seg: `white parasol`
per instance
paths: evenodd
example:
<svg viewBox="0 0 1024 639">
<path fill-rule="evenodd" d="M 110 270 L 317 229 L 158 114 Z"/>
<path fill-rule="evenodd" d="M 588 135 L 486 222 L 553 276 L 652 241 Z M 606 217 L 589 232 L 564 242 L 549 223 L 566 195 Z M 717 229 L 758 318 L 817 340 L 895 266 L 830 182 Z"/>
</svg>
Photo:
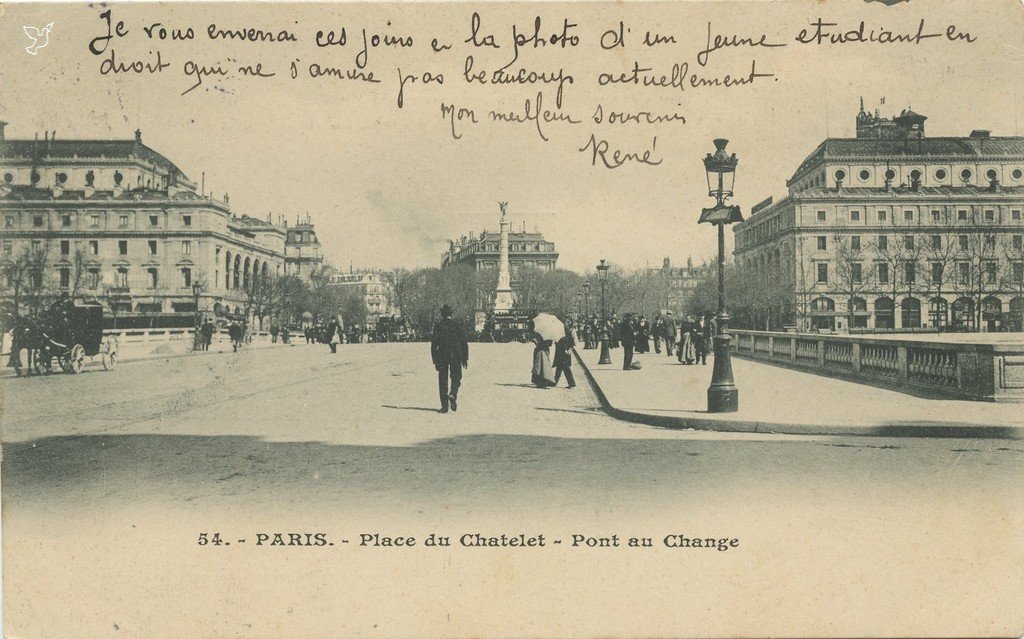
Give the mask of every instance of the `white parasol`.
<svg viewBox="0 0 1024 639">
<path fill-rule="evenodd" d="M 546 313 L 541 313 L 533 320 L 534 326 L 534 331 L 538 334 L 545 340 L 549 340 L 555 342 L 565 337 L 565 326 L 558 318 L 553 315 Z"/>
</svg>

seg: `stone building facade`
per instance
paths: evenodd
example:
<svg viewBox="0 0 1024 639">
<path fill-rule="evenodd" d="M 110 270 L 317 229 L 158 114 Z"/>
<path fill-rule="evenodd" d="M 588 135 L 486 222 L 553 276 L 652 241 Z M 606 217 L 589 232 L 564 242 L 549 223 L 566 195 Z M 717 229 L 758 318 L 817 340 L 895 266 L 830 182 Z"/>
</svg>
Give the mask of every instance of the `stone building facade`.
<svg viewBox="0 0 1024 639">
<path fill-rule="evenodd" d="M 0 262 L 5 270 L 0 292 L 9 308 L 16 295 L 42 303 L 61 294 L 104 303 L 108 312 L 120 315 L 194 315 L 198 311 L 237 317 L 251 306 L 251 290 L 272 276 L 285 273 L 292 246 L 286 224 L 233 215 L 226 194 L 221 200 L 204 193 L 169 159 L 143 143 L 140 130 L 129 140 L 57 139 L 54 131 L 29 139 L 8 139 L 0 122 Z"/>
<path fill-rule="evenodd" d="M 735 226 L 735 259 L 741 270 L 790 309 L 791 321 L 803 330 L 902 330 L 956 328 L 962 330 L 1020 330 L 1024 305 L 1024 219 L 1024 137 L 994 137 L 977 129 L 964 137 L 926 137 L 923 116 L 908 110 L 891 119 L 868 115 L 862 108 L 857 117 L 857 138 L 827 138 L 806 158 L 787 183 L 789 195 L 777 203 L 769 199 L 753 209 L 749 219 Z"/>
</svg>

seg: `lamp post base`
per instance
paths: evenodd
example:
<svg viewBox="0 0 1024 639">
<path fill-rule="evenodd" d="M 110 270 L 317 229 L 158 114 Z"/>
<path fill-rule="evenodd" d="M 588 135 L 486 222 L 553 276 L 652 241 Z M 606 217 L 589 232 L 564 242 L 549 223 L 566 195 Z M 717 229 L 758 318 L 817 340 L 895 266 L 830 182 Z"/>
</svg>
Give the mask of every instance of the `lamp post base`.
<svg viewBox="0 0 1024 639">
<path fill-rule="evenodd" d="M 707 392 L 709 413 L 738 412 L 738 390 L 735 385 L 731 366 L 730 347 L 731 337 L 727 333 L 714 336 L 714 356 L 712 380 Z"/>
<path fill-rule="evenodd" d="M 608 339 L 601 339 L 601 351 L 599 360 L 598 364 L 601 365 L 612 364 L 611 360 L 608 343 Z"/>
</svg>

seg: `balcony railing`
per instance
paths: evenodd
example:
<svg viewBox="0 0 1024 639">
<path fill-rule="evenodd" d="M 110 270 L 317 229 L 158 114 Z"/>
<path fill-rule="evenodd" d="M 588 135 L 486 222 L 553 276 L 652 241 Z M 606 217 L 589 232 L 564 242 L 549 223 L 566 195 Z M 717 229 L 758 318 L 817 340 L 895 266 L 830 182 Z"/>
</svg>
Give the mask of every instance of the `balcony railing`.
<svg viewBox="0 0 1024 639">
<path fill-rule="evenodd" d="M 756 360 L 764 360 L 784 366 L 858 380 L 914 389 L 933 391 L 938 395 L 978 400 L 1024 403 L 1024 336 L 1019 344 L 944 343 L 936 341 L 902 340 L 861 336 L 847 336 L 732 330 L 732 346 L 736 355 Z"/>
</svg>

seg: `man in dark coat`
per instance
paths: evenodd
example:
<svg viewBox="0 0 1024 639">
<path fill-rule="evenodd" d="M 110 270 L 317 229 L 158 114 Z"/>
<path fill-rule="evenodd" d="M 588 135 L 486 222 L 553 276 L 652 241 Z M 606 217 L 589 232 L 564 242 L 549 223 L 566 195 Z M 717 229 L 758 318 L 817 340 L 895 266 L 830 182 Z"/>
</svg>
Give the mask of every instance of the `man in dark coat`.
<svg viewBox="0 0 1024 639">
<path fill-rule="evenodd" d="M 618 328 L 618 334 L 624 351 L 623 366 L 623 370 L 633 370 L 633 354 L 635 339 L 635 330 L 632 318 L 628 313 L 623 318 Z"/>
<path fill-rule="evenodd" d="M 440 310 L 441 318 L 434 326 L 431 344 L 431 352 L 433 363 L 438 374 L 439 393 L 442 413 L 447 413 L 450 405 L 452 411 L 457 411 L 457 398 L 462 376 L 462 369 L 468 368 L 468 342 L 465 332 L 460 324 L 452 318 L 453 309 L 445 303 Z"/>
<path fill-rule="evenodd" d="M 575 388 L 575 381 L 571 366 L 572 362 L 571 353 L 575 346 L 575 342 L 571 334 L 571 330 L 567 327 L 565 336 L 556 342 L 555 349 L 555 355 L 553 361 L 553 365 L 555 372 L 555 385 L 557 385 L 563 372 L 566 378 L 568 388 Z"/>
</svg>

